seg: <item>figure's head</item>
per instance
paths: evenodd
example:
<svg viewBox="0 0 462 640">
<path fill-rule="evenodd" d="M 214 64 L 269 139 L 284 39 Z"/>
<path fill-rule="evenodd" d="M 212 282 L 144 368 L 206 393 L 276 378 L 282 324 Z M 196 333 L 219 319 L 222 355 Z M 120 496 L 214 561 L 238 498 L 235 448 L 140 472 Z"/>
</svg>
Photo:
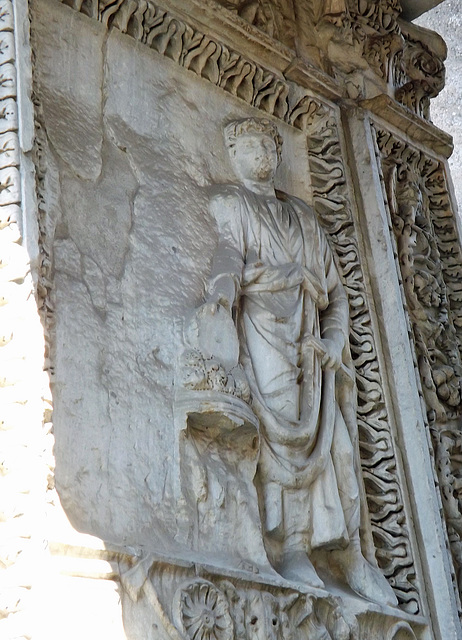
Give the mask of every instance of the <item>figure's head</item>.
<svg viewBox="0 0 462 640">
<path fill-rule="evenodd" d="M 281 157 L 282 139 L 275 125 L 268 119 L 249 118 L 232 122 L 226 126 L 224 133 L 225 137 L 225 142 L 229 152 L 234 169 L 240 178 L 261 182 L 265 182 L 273 178 Z"/>
</svg>

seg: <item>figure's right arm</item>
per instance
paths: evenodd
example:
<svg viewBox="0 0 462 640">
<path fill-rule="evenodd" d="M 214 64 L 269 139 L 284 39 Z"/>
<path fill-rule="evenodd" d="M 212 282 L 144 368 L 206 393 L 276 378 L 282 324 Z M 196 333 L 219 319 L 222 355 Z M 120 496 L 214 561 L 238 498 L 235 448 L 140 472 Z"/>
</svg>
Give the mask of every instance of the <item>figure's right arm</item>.
<svg viewBox="0 0 462 640">
<path fill-rule="evenodd" d="M 228 191 L 225 186 L 222 191 L 213 195 L 210 201 L 210 212 L 216 221 L 218 230 L 218 244 L 214 254 L 211 273 L 207 289 L 208 291 L 207 302 L 219 304 L 230 310 L 238 297 L 244 264 L 244 241 L 240 199 L 237 193 Z"/>
</svg>

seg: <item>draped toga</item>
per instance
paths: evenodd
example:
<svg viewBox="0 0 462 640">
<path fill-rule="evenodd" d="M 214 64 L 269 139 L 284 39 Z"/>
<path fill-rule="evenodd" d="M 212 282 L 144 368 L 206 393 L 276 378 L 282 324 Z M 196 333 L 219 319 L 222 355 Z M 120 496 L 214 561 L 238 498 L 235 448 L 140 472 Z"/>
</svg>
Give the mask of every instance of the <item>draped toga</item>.
<svg viewBox="0 0 462 640">
<path fill-rule="evenodd" d="M 328 243 L 312 209 L 301 200 L 278 192 L 276 197 L 257 195 L 243 186 L 223 185 L 215 187 L 209 206 L 218 226 L 219 242 L 214 258 L 210 286 L 212 293 L 222 277 L 231 277 L 235 285 L 235 320 L 240 346 L 240 360 L 251 387 L 252 407 L 260 422 L 261 447 L 256 482 L 261 499 L 261 508 L 265 531 L 268 535 L 293 540 L 294 545 L 303 545 L 307 550 L 345 547 L 359 526 L 360 506 L 356 447 L 355 390 L 348 346 L 349 307 L 347 297 Z M 342 367 L 337 371 L 320 367 L 323 353 L 322 337 L 339 331 L 345 344 Z"/>
</svg>

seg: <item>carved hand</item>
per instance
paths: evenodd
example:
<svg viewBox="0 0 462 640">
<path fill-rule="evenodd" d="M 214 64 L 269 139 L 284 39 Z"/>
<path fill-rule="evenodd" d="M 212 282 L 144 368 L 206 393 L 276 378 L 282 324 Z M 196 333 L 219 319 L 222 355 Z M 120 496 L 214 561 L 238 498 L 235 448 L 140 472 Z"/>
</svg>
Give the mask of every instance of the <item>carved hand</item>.
<svg viewBox="0 0 462 640">
<path fill-rule="evenodd" d="M 344 346 L 344 337 L 342 333 L 338 331 L 328 331 L 322 340 L 323 345 L 326 350 L 321 363 L 323 368 L 330 368 L 336 371 L 339 369 L 342 363 L 342 354 Z"/>
<path fill-rule="evenodd" d="M 235 294 L 235 284 L 233 278 L 227 275 L 223 275 L 215 282 L 212 290 L 208 296 L 205 304 L 210 308 L 210 312 L 214 315 L 219 305 L 223 306 L 226 310 L 230 311 L 234 302 Z"/>
</svg>

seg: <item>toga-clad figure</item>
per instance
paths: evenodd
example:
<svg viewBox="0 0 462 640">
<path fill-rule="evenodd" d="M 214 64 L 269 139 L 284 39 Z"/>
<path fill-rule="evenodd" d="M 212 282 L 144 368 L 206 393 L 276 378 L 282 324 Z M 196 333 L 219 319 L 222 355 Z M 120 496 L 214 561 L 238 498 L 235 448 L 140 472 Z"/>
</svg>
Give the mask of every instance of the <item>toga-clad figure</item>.
<svg viewBox="0 0 462 640">
<path fill-rule="evenodd" d="M 218 227 L 219 243 L 214 257 L 207 301 L 211 314 L 220 304 L 233 314 L 239 341 L 239 359 L 250 385 L 252 409 L 260 421 L 261 447 L 256 479 L 265 544 L 270 563 L 285 578 L 317 587 L 324 586 L 313 565 L 317 556 L 322 567 L 328 566 L 356 592 L 371 601 L 396 605 L 395 595 L 379 570 L 364 558 L 361 548 L 360 531 L 361 518 L 355 409 L 356 392 L 348 344 L 349 314 L 348 300 L 328 243 L 312 209 L 297 198 L 275 191 L 273 181 L 280 156 L 282 142 L 276 127 L 268 120 L 250 118 L 229 124 L 225 130 L 225 140 L 239 184 L 214 186 L 210 207 Z"/>
</svg>

